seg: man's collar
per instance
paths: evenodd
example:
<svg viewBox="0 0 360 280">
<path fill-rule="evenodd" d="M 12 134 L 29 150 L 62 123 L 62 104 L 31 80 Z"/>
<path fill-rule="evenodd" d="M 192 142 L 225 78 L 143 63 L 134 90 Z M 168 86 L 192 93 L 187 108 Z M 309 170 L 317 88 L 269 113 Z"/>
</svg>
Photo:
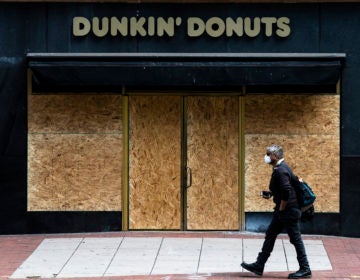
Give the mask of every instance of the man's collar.
<svg viewBox="0 0 360 280">
<path fill-rule="evenodd" d="M 280 165 L 284 160 L 284 158 L 283 158 L 279 160 L 278 161 L 276 164 L 276 166 Z"/>
</svg>

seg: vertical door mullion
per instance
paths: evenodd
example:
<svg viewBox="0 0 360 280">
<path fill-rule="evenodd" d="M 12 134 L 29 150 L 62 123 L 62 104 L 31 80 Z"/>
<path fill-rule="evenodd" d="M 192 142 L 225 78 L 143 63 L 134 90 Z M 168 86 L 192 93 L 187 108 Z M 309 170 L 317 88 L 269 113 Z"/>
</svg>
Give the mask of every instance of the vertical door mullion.
<svg viewBox="0 0 360 280">
<path fill-rule="evenodd" d="M 186 184 L 187 182 L 187 124 L 186 117 L 187 113 L 186 102 L 186 98 L 184 95 L 181 99 L 181 131 L 181 179 L 181 195 L 182 195 L 181 199 L 182 203 L 181 202 L 182 216 L 182 230 L 186 230 L 187 228 L 187 188 Z"/>
<path fill-rule="evenodd" d="M 125 93 L 125 88 L 123 88 L 123 153 L 122 176 L 122 230 L 126 232 L 129 228 L 129 105 L 128 107 L 129 97 Z"/>
<path fill-rule="evenodd" d="M 246 89 L 244 85 L 242 94 L 239 98 L 239 151 L 238 155 L 239 167 L 238 175 L 239 181 L 238 183 L 239 187 L 238 193 L 239 195 L 238 199 L 239 203 L 239 225 L 241 231 L 245 230 L 245 211 L 244 213 L 245 203 L 245 166 L 244 168 L 245 160 L 245 135 L 244 131 L 245 127 L 245 91 Z"/>
</svg>

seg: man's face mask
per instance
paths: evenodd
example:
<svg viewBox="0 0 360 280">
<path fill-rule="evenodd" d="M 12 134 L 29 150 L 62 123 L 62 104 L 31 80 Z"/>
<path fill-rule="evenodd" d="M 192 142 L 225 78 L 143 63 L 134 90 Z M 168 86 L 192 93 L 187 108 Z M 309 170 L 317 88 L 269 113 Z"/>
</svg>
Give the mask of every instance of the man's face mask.
<svg viewBox="0 0 360 280">
<path fill-rule="evenodd" d="M 271 159 L 269 155 L 265 155 L 264 158 L 264 160 L 266 164 L 270 164 L 271 163 Z"/>
</svg>

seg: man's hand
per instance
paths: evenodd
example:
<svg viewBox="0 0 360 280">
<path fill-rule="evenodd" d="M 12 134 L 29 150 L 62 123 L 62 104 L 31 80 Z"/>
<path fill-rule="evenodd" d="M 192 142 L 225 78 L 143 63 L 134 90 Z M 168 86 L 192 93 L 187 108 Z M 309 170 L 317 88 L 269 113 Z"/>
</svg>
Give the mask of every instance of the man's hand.
<svg viewBox="0 0 360 280">
<path fill-rule="evenodd" d="M 284 211 L 286 208 L 288 201 L 281 200 L 280 204 L 279 211 Z"/>
<path fill-rule="evenodd" d="M 260 195 L 264 198 L 266 199 L 270 199 L 272 195 L 272 192 L 270 191 L 261 191 Z"/>
</svg>

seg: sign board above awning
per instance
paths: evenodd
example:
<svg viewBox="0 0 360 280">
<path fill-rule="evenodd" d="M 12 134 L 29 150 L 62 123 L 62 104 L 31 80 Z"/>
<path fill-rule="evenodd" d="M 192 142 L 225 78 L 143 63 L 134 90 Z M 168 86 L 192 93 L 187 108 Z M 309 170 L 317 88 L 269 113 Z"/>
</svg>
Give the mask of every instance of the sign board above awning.
<svg viewBox="0 0 360 280">
<path fill-rule="evenodd" d="M 134 53 L 103 54 L 99 53 L 29 53 L 27 57 L 29 66 L 32 71 L 33 92 L 93 91 L 105 91 L 114 90 L 120 92 L 123 86 L 133 88 L 143 89 L 148 88 L 189 88 L 193 89 L 206 88 L 228 89 L 246 86 L 271 87 L 277 86 L 282 87 L 302 86 L 306 87 L 335 86 L 340 79 L 342 62 L 345 58 L 345 54 L 296 54 L 292 53 L 274 54 L 202 53 Z"/>
</svg>

